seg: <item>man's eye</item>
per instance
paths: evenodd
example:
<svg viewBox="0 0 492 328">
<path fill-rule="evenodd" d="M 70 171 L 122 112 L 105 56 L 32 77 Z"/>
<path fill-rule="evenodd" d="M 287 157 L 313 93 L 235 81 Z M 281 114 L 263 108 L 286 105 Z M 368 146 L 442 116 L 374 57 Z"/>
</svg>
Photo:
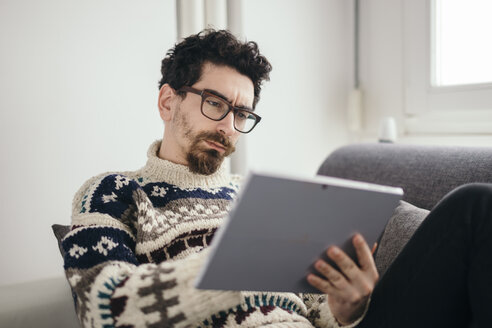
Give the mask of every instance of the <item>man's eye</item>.
<svg viewBox="0 0 492 328">
<path fill-rule="evenodd" d="M 237 118 L 242 120 L 246 120 L 248 117 L 249 116 L 247 112 L 238 111 L 236 114 L 236 116 Z"/>
<path fill-rule="evenodd" d="M 221 107 L 221 103 L 220 102 L 208 99 L 207 102 L 207 104 L 211 105 L 209 106 L 217 107 Z"/>
</svg>

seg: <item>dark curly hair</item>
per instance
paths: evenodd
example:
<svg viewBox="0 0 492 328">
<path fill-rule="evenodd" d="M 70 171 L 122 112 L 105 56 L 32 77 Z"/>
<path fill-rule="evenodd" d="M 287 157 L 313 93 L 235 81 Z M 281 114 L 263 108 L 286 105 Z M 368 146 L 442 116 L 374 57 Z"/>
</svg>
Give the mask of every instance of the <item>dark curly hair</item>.
<svg viewBox="0 0 492 328">
<path fill-rule="evenodd" d="M 253 109 L 259 100 L 262 82 L 269 79 L 269 74 L 272 68 L 271 63 L 260 53 L 256 42 L 241 42 L 232 34 L 226 30 L 220 30 L 206 29 L 197 34 L 189 36 L 169 50 L 162 62 L 161 68 L 162 78 L 159 82 L 159 89 L 166 83 L 176 90 L 183 86 L 190 86 L 197 82 L 201 76 L 203 65 L 206 61 L 218 65 L 224 65 L 233 68 L 243 75 L 247 76 L 252 80 L 254 87 L 254 98 Z"/>
</svg>

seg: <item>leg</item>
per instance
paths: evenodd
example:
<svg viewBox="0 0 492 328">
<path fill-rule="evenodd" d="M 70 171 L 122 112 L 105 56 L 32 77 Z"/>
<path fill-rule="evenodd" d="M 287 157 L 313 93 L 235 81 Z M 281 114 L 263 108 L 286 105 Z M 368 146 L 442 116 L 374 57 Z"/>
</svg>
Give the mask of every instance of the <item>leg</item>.
<svg viewBox="0 0 492 328">
<path fill-rule="evenodd" d="M 472 327 L 486 327 L 492 324 L 492 259 L 492 184 L 471 184 L 456 189 L 445 197 L 431 212 L 376 286 L 367 315 L 358 327 L 466 327 L 473 323 Z"/>
</svg>

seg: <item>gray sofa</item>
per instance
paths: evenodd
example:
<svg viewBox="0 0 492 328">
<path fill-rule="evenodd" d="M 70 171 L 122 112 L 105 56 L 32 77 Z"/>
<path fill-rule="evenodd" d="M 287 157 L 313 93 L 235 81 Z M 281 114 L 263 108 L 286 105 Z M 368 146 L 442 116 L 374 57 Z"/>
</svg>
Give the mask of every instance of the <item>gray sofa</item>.
<svg viewBox="0 0 492 328">
<path fill-rule="evenodd" d="M 429 210 L 446 194 L 453 189 L 463 184 L 474 182 L 485 182 L 492 183 L 492 147 L 464 147 L 408 145 L 384 143 L 370 143 L 368 144 L 358 144 L 342 147 L 332 153 L 327 157 L 318 170 L 318 174 L 386 185 L 403 187 L 405 193 L 404 200 L 420 208 Z"/>
<path fill-rule="evenodd" d="M 440 198 L 457 186 L 472 182 L 492 182 L 492 148 L 431 147 L 389 144 L 357 144 L 343 147 L 330 154 L 320 167 L 318 174 L 402 187 L 405 192 L 404 200 L 411 204 L 403 203 L 398 207 L 390 221 L 380 242 L 380 246 L 376 255 L 376 262 L 380 272 L 383 273 L 428 212 Z M 11 286 L 0 287 L 0 327 L 79 327 L 73 308 L 72 299 L 68 285 L 64 278 L 58 278 Z M 59 237 L 62 230 L 58 229 Z"/>
<path fill-rule="evenodd" d="M 385 185 L 402 187 L 405 193 L 401 204 L 397 207 L 380 240 L 379 247 L 375 255 L 375 262 L 381 276 L 386 270 L 428 213 L 441 198 L 455 188 L 461 185 L 474 182 L 485 182 L 492 183 L 492 148 L 406 145 L 381 143 L 351 145 L 339 148 L 328 156 L 318 170 L 318 174 Z"/>
</svg>

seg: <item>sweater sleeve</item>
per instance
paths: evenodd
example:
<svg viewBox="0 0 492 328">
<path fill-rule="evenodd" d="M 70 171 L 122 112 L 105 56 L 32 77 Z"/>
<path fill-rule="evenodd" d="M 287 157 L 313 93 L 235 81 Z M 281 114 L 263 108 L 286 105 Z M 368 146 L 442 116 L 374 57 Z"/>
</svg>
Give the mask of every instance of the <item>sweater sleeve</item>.
<svg viewBox="0 0 492 328">
<path fill-rule="evenodd" d="M 188 256 L 184 259 L 163 262 L 159 264 L 149 263 L 140 265 L 135 254 L 136 238 L 138 231 L 136 214 L 139 210 L 133 200 L 133 195 L 140 187 L 136 182 L 119 175 L 108 175 L 91 179 L 79 190 L 74 199 L 72 218 L 72 230 L 63 238 L 62 245 L 65 251 L 64 266 L 67 278 L 72 289 L 77 314 L 84 327 L 175 327 L 196 326 L 214 313 L 225 311 L 241 302 L 240 294 L 236 292 L 204 291 L 196 290 L 193 286 L 194 281 L 203 262 L 207 255 L 207 250 Z"/>
<path fill-rule="evenodd" d="M 366 305 L 366 309 L 361 317 L 354 322 L 349 325 L 344 326 L 339 324 L 331 311 L 327 301 L 328 295 L 312 294 L 303 294 L 302 298 L 307 308 L 307 317 L 315 327 L 322 328 L 352 328 L 357 326 L 361 322 L 364 317 L 368 307 L 369 303 Z"/>
</svg>

